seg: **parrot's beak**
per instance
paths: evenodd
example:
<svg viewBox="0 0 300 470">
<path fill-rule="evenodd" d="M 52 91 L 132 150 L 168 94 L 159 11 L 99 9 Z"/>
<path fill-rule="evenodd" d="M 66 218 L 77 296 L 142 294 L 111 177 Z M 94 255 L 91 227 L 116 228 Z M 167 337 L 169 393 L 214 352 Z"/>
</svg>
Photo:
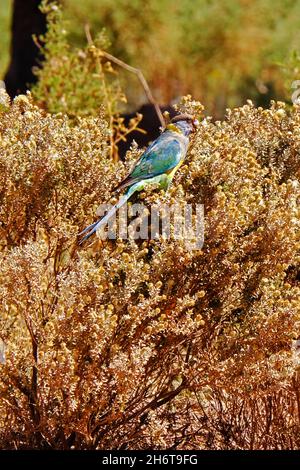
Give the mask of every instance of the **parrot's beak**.
<svg viewBox="0 0 300 470">
<path fill-rule="evenodd" d="M 194 127 L 194 131 L 195 130 L 198 128 L 200 124 L 199 120 L 195 118 L 196 119 L 193 119 L 192 123 Z"/>
</svg>

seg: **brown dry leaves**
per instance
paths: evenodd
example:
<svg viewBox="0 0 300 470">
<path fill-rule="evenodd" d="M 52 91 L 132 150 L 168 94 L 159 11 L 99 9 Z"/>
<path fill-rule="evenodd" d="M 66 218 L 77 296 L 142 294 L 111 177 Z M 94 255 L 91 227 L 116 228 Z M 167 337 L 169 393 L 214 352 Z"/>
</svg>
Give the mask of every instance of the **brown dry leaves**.
<svg viewBox="0 0 300 470">
<path fill-rule="evenodd" d="M 1 337 L 6 346 L 6 364 L 0 365 L 0 440 L 2 448 L 133 448 L 299 448 L 298 371 L 299 361 L 290 344 L 300 333 L 299 273 L 300 113 L 296 107 L 290 115 L 281 103 L 273 103 L 269 110 L 257 109 L 250 104 L 230 112 L 223 123 L 204 122 L 193 140 L 186 163 L 180 170 L 169 193 L 145 193 L 145 203 L 185 202 L 203 203 L 205 207 L 205 242 L 202 250 L 188 251 L 181 242 L 163 240 L 94 242 L 91 246 L 78 247 L 75 235 L 93 219 L 98 205 L 109 200 L 111 187 L 126 174 L 124 164 L 110 161 L 107 127 L 103 118 L 80 118 L 74 123 L 61 114 L 52 116 L 35 107 L 30 97 L 19 96 L 10 107 L 6 104 L 0 115 L 0 160 L 1 234 L 0 275 Z"/>
</svg>

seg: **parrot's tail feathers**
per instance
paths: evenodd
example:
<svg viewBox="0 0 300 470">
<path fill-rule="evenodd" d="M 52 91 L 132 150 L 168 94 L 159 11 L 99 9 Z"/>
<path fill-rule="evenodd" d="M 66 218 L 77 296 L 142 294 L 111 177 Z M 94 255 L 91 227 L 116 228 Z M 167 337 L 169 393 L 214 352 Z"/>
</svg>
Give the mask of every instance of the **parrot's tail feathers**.
<svg viewBox="0 0 300 470">
<path fill-rule="evenodd" d="M 99 221 L 98 219 L 96 222 L 88 226 L 82 231 L 78 234 L 78 236 L 82 235 L 90 230 L 94 227 L 96 226 Z"/>
<path fill-rule="evenodd" d="M 78 235 L 81 235 L 85 233 L 86 233 L 86 235 L 80 239 L 79 244 L 80 245 L 90 237 L 97 229 L 97 225 L 99 221 L 99 219 L 97 222 L 89 226 L 83 231 Z"/>
<path fill-rule="evenodd" d="M 85 228 L 83 231 L 78 234 L 78 236 L 85 234 L 86 234 L 79 242 L 80 245 L 85 241 L 94 233 L 95 233 L 102 224 L 100 223 L 103 223 L 107 220 L 106 216 L 103 216 L 94 223 Z"/>
<path fill-rule="evenodd" d="M 94 233 L 100 229 L 100 227 L 104 226 L 120 207 L 124 205 L 131 195 L 134 192 L 135 188 L 130 188 L 130 189 L 126 194 L 122 196 L 116 204 L 102 217 L 82 231 L 79 235 L 87 234 L 79 241 L 79 244 L 81 244 L 85 241 Z"/>
<path fill-rule="evenodd" d="M 139 180 L 133 178 L 129 176 L 128 175 L 125 179 L 120 182 L 117 186 L 112 189 L 112 192 L 118 191 L 124 189 L 129 186 L 130 186 Z"/>
<path fill-rule="evenodd" d="M 91 234 L 87 234 L 87 235 L 80 239 L 78 243 L 80 245 L 81 245 L 89 238 Z"/>
</svg>

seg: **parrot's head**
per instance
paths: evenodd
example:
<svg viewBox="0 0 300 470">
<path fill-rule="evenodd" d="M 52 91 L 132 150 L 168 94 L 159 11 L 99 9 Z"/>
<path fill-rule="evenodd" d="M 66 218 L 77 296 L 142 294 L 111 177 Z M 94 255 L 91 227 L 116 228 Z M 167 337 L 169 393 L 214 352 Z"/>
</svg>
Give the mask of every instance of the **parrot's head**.
<svg viewBox="0 0 300 470">
<path fill-rule="evenodd" d="M 191 132 L 194 132 L 199 125 L 199 121 L 193 116 L 188 114 L 180 114 L 172 118 L 172 119 L 170 123 L 167 127 L 168 129 L 176 131 L 181 133 L 185 135 L 185 136 L 189 136 Z"/>
</svg>

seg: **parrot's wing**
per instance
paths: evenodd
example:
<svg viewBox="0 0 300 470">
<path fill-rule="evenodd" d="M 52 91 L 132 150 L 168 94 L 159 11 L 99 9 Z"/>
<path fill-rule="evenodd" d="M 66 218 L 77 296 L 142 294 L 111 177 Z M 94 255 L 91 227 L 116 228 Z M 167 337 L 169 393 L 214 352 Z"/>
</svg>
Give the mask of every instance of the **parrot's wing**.
<svg viewBox="0 0 300 470">
<path fill-rule="evenodd" d="M 144 179 L 148 179 L 161 174 L 168 173 L 178 165 L 181 159 L 183 152 L 182 146 L 179 140 L 170 135 L 165 132 L 148 147 L 137 162 L 131 172 L 115 189 L 121 189 Z"/>
</svg>

